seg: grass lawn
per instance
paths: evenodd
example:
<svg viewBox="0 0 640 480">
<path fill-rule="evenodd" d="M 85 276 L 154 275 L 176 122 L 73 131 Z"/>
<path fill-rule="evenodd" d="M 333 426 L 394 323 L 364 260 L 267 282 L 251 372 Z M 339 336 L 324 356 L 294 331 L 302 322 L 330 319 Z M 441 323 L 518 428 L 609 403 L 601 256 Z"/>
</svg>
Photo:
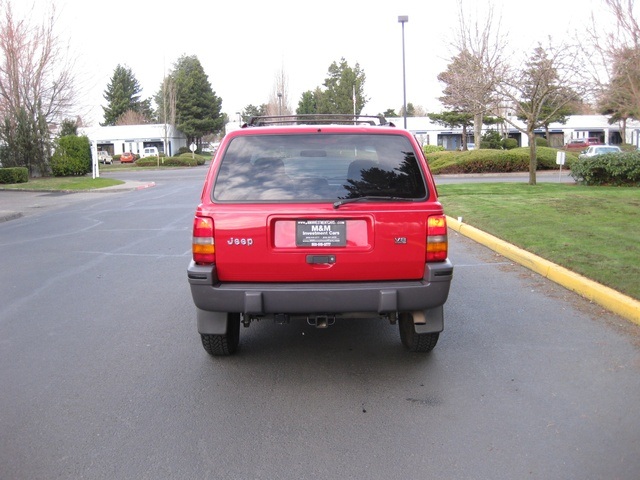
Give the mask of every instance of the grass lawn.
<svg viewBox="0 0 640 480">
<path fill-rule="evenodd" d="M 9 184 L 1 184 L 0 188 L 22 190 L 51 190 L 55 191 L 76 190 L 80 191 L 107 187 L 126 183 L 120 180 L 100 177 L 94 179 L 90 177 L 85 176 L 81 177 L 51 177 L 31 179 L 27 183 Z"/>
<path fill-rule="evenodd" d="M 537 255 L 637 299 L 640 299 L 640 188 L 591 187 L 557 184 L 540 184 L 533 186 L 522 183 L 489 184 L 450 184 L 437 186 L 446 214 L 455 218 L 462 216 L 464 222 Z"/>
</svg>

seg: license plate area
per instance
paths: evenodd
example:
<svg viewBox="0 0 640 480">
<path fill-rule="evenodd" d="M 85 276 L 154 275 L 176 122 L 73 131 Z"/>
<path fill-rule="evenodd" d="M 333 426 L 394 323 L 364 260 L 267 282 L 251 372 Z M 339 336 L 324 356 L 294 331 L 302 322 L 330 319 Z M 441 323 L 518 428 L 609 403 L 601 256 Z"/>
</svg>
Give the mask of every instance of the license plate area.
<svg viewBox="0 0 640 480">
<path fill-rule="evenodd" d="M 346 220 L 304 219 L 296 221 L 296 247 L 326 248 L 327 247 L 345 247 L 347 244 Z"/>
</svg>

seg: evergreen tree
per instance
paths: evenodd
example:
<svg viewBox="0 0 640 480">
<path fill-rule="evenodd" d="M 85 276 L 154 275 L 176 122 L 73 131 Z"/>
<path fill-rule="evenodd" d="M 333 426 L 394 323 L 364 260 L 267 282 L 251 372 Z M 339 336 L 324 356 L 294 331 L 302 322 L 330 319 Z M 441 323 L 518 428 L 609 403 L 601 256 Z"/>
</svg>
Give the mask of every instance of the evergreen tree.
<svg viewBox="0 0 640 480">
<path fill-rule="evenodd" d="M 248 122 L 251 117 L 258 116 L 262 116 L 266 115 L 267 105 L 263 104 L 258 107 L 251 104 L 248 104 L 241 113 L 241 117 L 243 122 Z"/>
<path fill-rule="evenodd" d="M 319 87 L 315 92 L 310 91 L 310 90 L 303 93 L 299 102 L 296 111 L 297 114 L 314 114 L 318 113 L 318 100 L 321 94 Z"/>
<path fill-rule="evenodd" d="M 416 113 L 416 108 L 413 103 L 409 102 L 407 103 L 407 107 L 406 116 L 409 117 L 413 117 L 418 116 Z M 404 116 L 404 107 L 400 107 L 400 116 Z"/>
<path fill-rule="evenodd" d="M 318 87 L 313 91 L 309 90 L 302 94 L 296 110 L 296 114 L 354 114 L 354 98 L 355 100 L 355 113 L 359 115 L 368 101 L 364 94 L 364 85 L 366 77 L 364 72 L 356 62 L 355 68 L 350 67 L 344 58 L 341 58 L 340 63 L 333 62 L 328 69 L 328 76 L 323 83 L 324 89 Z"/>
<path fill-rule="evenodd" d="M 60 128 L 59 137 L 68 136 L 77 136 L 77 122 L 70 119 L 66 119 L 62 121 Z"/>
<path fill-rule="evenodd" d="M 344 58 L 341 58 L 340 63 L 333 62 L 328 69 L 328 76 L 325 80 L 324 85 L 325 89 L 318 100 L 318 113 L 325 113 L 354 114 L 354 95 L 355 97 L 355 110 L 356 114 L 360 114 L 368 100 L 364 94 L 364 85 L 366 77 L 364 72 L 357 62 L 354 69 L 350 67 Z"/>
<path fill-rule="evenodd" d="M 221 111 L 222 100 L 216 96 L 200 62 L 196 56 L 183 56 L 176 63 L 173 70 L 164 83 L 173 85 L 175 89 L 175 109 L 176 127 L 188 137 L 188 142 L 195 142 L 200 145 L 202 137 L 209 134 L 214 134 L 222 130 L 224 120 Z M 164 93 L 168 88 L 161 88 L 155 98 L 158 105 L 158 117 L 164 119 Z"/>
<path fill-rule="evenodd" d="M 108 103 L 107 107 L 102 107 L 104 112 L 104 122 L 100 125 L 107 126 L 115 125 L 119 118 L 127 112 L 132 111 L 140 113 L 150 117 L 151 110 L 150 99 L 145 100 L 141 100 L 140 94 L 142 90 L 138 81 L 135 77 L 130 68 L 118 64 L 103 96 Z"/>
<path fill-rule="evenodd" d="M 34 119 L 22 106 L 13 119 L 6 115 L 0 133 L 0 143 L 4 144 L 0 151 L 0 160 L 4 166 L 28 167 L 30 176 L 39 175 L 47 175 L 49 171 L 50 145 L 48 125 L 43 114 L 39 112 Z"/>
</svg>

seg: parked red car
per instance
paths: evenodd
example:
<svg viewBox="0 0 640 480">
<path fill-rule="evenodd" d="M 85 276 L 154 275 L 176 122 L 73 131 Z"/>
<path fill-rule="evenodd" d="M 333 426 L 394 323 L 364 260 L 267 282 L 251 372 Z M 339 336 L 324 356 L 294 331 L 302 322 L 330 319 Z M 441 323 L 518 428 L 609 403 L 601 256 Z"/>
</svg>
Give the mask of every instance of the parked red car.
<svg viewBox="0 0 640 480">
<path fill-rule="evenodd" d="M 589 138 L 574 139 L 570 140 L 565 146 L 565 148 L 570 149 L 578 149 L 583 150 L 587 148 L 592 145 L 601 145 L 602 143 L 599 138 L 595 137 L 587 137 Z"/>
<path fill-rule="evenodd" d="M 124 152 L 120 157 L 120 162 L 123 163 L 131 163 L 135 162 L 136 158 L 136 157 L 133 153 L 129 152 Z"/>
</svg>

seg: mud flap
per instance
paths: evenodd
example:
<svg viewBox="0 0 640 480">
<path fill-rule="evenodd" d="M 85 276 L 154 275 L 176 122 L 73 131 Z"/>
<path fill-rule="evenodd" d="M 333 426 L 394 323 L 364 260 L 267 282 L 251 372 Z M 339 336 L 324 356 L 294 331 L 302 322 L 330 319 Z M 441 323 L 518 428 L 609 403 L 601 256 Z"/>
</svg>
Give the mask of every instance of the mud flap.
<svg viewBox="0 0 640 480">
<path fill-rule="evenodd" d="M 223 335 L 227 333 L 227 312 L 214 312 L 197 309 L 197 329 L 200 334 L 219 335 Z"/>
<path fill-rule="evenodd" d="M 439 306 L 431 309 L 424 310 L 424 323 L 415 323 L 415 332 L 419 334 L 441 332 L 444 328 L 444 321 L 443 306 Z"/>
</svg>

